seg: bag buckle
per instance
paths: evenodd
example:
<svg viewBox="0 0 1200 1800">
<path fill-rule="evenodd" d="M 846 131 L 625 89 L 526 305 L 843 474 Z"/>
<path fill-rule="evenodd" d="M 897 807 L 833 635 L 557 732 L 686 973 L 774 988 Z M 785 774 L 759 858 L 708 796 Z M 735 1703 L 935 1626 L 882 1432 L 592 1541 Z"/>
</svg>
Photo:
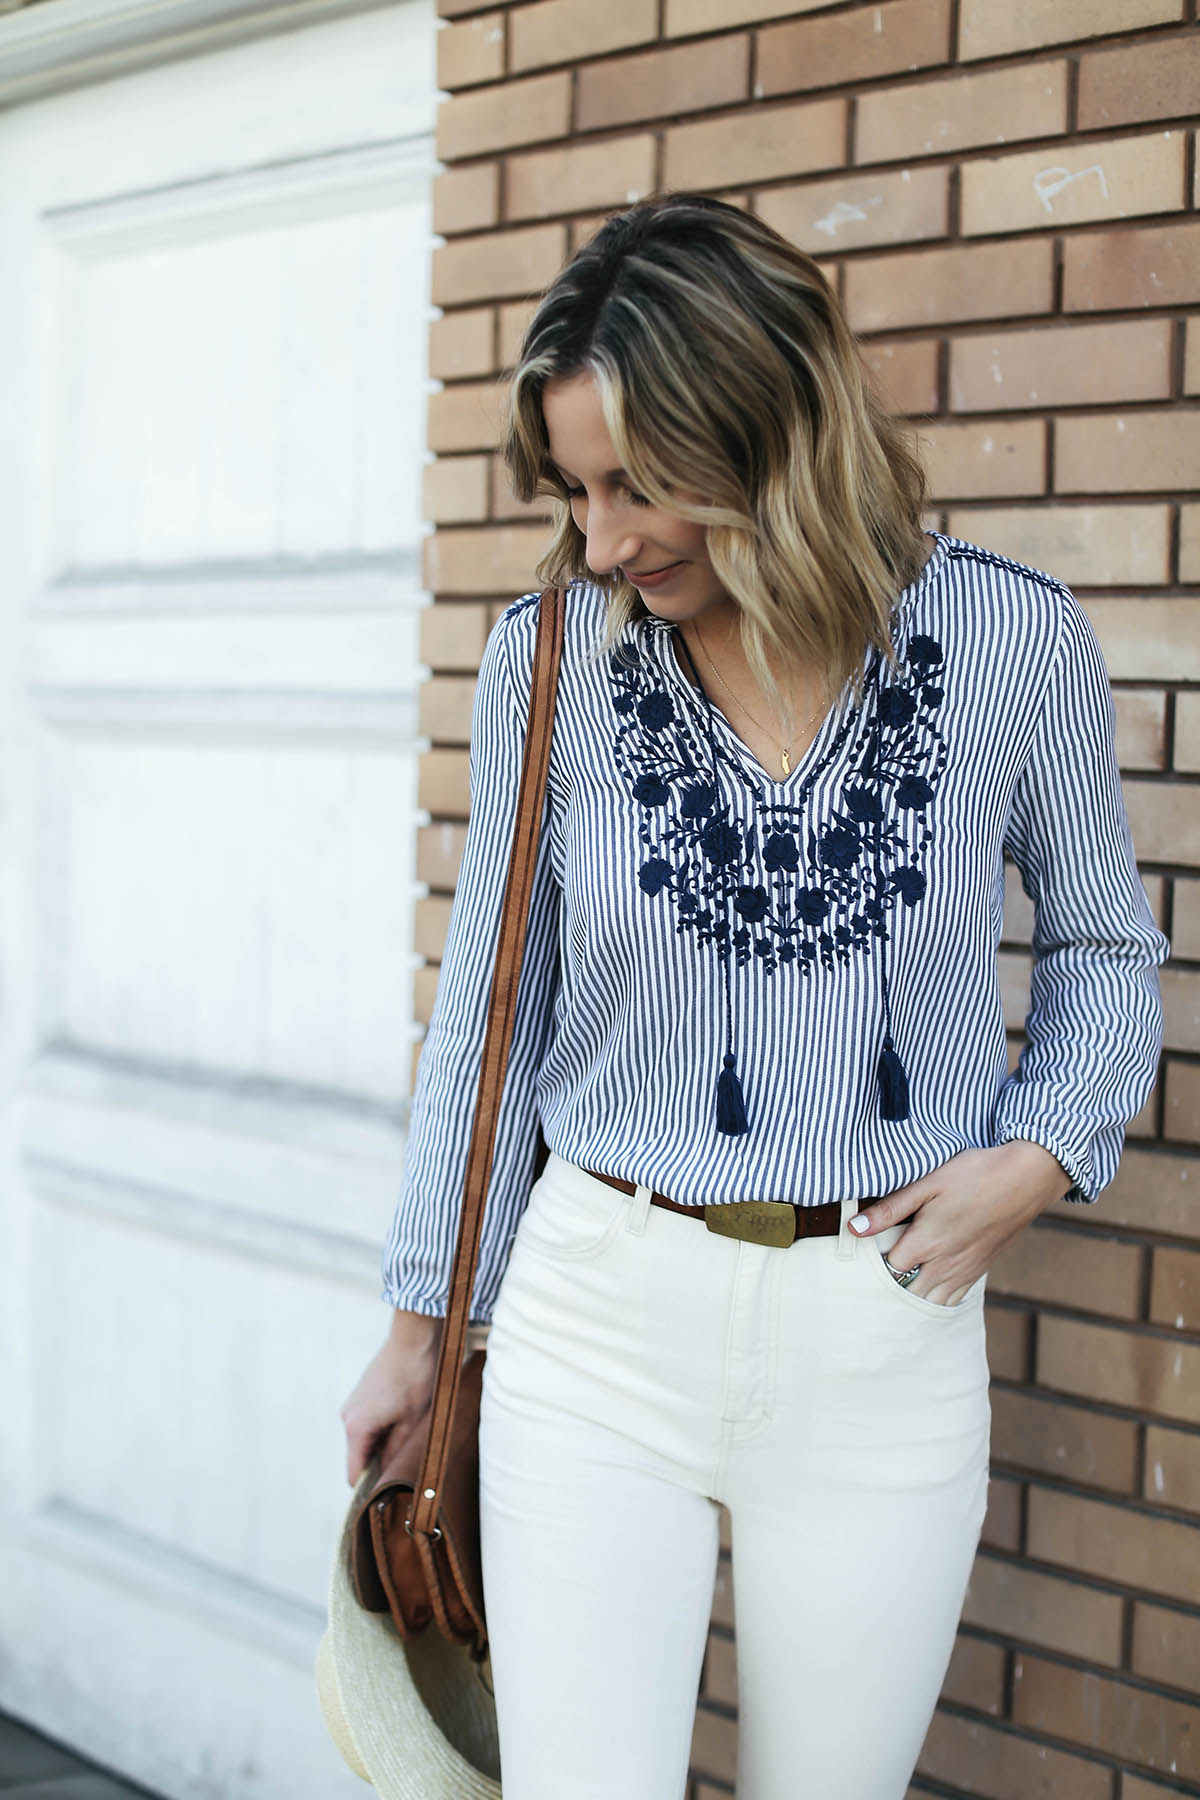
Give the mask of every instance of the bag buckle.
<svg viewBox="0 0 1200 1800">
<path fill-rule="evenodd" d="M 705 1205 L 704 1212 L 706 1228 L 714 1234 L 772 1247 L 787 1247 L 796 1240 L 796 1215 L 794 1206 L 788 1203 L 747 1201 Z"/>
</svg>

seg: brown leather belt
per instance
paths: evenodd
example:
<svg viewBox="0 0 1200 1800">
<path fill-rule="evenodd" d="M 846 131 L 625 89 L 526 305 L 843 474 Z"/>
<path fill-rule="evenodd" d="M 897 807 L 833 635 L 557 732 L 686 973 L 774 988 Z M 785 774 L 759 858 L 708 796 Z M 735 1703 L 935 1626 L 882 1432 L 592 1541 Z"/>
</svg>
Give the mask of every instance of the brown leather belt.
<svg viewBox="0 0 1200 1800">
<path fill-rule="evenodd" d="M 743 1240 L 783 1246 L 802 1238 L 838 1235 L 841 1223 L 841 1203 L 833 1202 L 813 1206 L 776 1202 L 737 1202 L 706 1205 L 690 1205 L 676 1202 L 653 1190 L 650 1203 L 700 1220 L 714 1233 Z M 591 1170 L 586 1172 L 629 1195 L 636 1193 L 636 1183 Z"/>
</svg>

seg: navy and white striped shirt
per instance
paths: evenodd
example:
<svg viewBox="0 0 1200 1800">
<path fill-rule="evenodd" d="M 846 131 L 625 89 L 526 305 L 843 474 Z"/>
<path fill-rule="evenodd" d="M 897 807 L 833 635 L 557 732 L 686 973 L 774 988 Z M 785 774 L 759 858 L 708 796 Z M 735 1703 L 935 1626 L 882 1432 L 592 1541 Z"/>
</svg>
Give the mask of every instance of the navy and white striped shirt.
<svg viewBox="0 0 1200 1800">
<path fill-rule="evenodd" d="M 1073 1178 L 1072 1199 L 1094 1201 L 1116 1170 L 1126 1126 L 1152 1087 L 1163 1029 L 1157 972 L 1170 947 L 1153 922 L 1134 859 L 1113 744 L 1113 710 L 1106 669 L 1088 620 L 1069 591 L 1048 576 L 940 534 L 925 569 L 893 609 L 898 672 L 868 651 L 863 702 L 842 699 L 787 777 L 772 779 L 682 669 L 666 619 L 634 620 L 610 654 L 595 657 L 605 599 L 590 582 L 567 590 L 565 636 L 534 896 L 472 1310 L 474 1322 L 489 1321 L 532 1176 L 538 1118 L 548 1147 L 581 1167 L 642 1182 L 686 1204 L 762 1199 L 815 1203 L 886 1195 L 962 1151 L 1022 1137 L 1046 1146 Z M 488 636 L 475 695 L 469 763 L 470 818 L 431 1023 L 418 1064 L 402 1181 L 383 1261 L 384 1300 L 420 1314 L 445 1313 L 519 777 L 537 623 L 537 594 L 510 605 Z M 1007 850 L 1035 904 L 1034 963 L 1026 1046 L 1010 1076 L 998 967 Z M 894 1040 L 911 1086 L 908 1118 L 882 1117 L 877 1079 L 886 974 Z M 714 1096 L 730 1033 L 749 1126 L 734 1136 L 717 1129 Z"/>
</svg>

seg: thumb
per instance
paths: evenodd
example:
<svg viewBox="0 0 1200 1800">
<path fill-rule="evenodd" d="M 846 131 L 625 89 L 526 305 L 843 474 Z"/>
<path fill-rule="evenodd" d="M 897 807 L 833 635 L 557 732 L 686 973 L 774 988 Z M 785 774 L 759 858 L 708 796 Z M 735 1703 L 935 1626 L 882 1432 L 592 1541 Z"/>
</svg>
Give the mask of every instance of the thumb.
<svg viewBox="0 0 1200 1800">
<path fill-rule="evenodd" d="M 903 1222 L 911 1216 L 919 1204 L 911 1187 L 906 1187 L 872 1202 L 849 1219 L 847 1227 L 857 1235 L 867 1236 Z"/>
</svg>

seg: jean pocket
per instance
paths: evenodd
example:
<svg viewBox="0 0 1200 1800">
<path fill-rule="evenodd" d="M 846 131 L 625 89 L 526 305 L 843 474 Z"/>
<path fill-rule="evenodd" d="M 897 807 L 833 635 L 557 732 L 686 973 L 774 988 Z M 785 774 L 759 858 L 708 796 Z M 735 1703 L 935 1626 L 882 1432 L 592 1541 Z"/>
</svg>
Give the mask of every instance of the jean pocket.
<svg viewBox="0 0 1200 1800">
<path fill-rule="evenodd" d="M 935 1301 L 914 1293 L 895 1279 L 884 1259 L 900 1234 L 900 1228 L 892 1228 L 878 1238 L 860 1241 L 859 1254 L 864 1255 L 875 1276 L 900 1305 L 920 1314 L 943 1322 L 972 1311 L 982 1300 L 987 1276 L 978 1277 L 959 1301 L 951 1305 Z"/>
<path fill-rule="evenodd" d="M 560 1261 L 580 1262 L 598 1257 L 613 1239 L 627 1216 L 628 1196 L 595 1177 L 548 1183 L 544 1176 L 535 1183 L 518 1227 L 518 1240 L 539 1254 Z"/>
</svg>

